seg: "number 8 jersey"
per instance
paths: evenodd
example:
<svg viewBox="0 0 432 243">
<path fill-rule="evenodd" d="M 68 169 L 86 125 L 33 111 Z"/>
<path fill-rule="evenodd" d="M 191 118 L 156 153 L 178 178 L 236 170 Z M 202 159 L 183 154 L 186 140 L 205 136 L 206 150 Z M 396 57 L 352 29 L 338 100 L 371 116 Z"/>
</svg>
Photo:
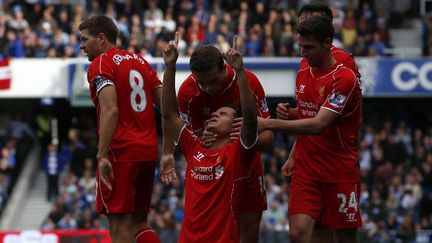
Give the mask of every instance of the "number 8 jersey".
<svg viewBox="0 0 432 243">
<path fill-rule="evenodd" d="M 99 133 L 100 110 L 98 96 L 99 92 L 107 85 L 113 85 L 116 89 L 119 114 L 116 129 L 110 145 L 110 154 L 114 159 L 114 161 L 153 161 L 158 159 L 157 138 L 156 125 L 153 107 L 153 97 L 154 91 L 162 86 L 161 82 L 158 78 L 155 72 L 149 64 L 142 56 L 116 48 L 112 48 L 95 58 L 90 65 L 87 72 L 87 77 L 93 102 L 96 106 L 98 119 L 98 135 Z"/>
</svg>

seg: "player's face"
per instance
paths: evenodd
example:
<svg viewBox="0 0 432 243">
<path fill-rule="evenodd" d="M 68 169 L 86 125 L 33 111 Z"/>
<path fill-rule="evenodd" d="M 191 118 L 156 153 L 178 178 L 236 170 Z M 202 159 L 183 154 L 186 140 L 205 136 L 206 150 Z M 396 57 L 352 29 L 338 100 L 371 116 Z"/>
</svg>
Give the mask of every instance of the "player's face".
<svg viewBox="0 0 432 243">
<path fill-rule="evenodd" d="M 84 29 L 81 33 L 80 40 L 81 40 L 80 45 L 80 49 L 82 49 L 86 54 L 88 56 L 88 60 L 91 61 L 95 59 L 99 54 L 103 52 L 100 41 L 101 40 L 100 36 L 93 36 L 89 33 L 88 29 Z"/>
<path fill-rule="evenodd" d="M 219 135 L 224 134 L 228 135 L 231 132 L 233 123 L 235 118 L 235 113 L 236 113 L 234 109 L 230 107 L 222 107 L 217 110 L 217 111 L 213 113 L 207 125 L 207 130 L 215 133 Z"/>
<path fill-rule="evenodd" d="M 227 73 L 224 67 L 221 71 L 217 66 L 216 66 L 211 69 L 207 71 L 199 72 L 195 72 L 193 73 L 201 89 L 213 96 L 215 96 L 219 94 L 223 89 L 226 82 L 227 74 Z"/>
<path fill-rule="evenodd" d="M 331 44 L 331 40 L 329 39 L 327 40 L 323 43 L 321 43 L 317 40 L 311 36 L 307 36 L 307 37 L 299 35 L 298 36 L 298 44 L 300 48 L 301 56 L 305 58 L 308 62 L 309 66 L 317 68 L 319 68 L 323 62 L 325 56 L 330 48 Z"/>
</svg>

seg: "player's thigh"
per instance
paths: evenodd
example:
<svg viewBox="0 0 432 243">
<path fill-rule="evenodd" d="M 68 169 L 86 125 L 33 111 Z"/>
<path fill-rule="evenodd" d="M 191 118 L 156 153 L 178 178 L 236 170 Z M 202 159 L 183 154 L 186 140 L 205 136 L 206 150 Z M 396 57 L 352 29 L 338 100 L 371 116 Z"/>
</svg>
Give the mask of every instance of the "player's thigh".
<svg viewBox="0 0 432 243">
<path fill-rule="evenodd" d="M 251 230 L 256 229 L 254 230 L 259 230 L 259 227 L 262 216 L 262 212 L 241 212 L 239 213 L 240 225 L 240 230 Z"/>
<path fill-rule="evenodd" d="M 261 215 L 262 211 L 266 210 L 267 206 L 266 195 L 264 187 L 262 173 L 261 175 L 254 172 L 252 172 L 251 175 L 242 182 L 242 188 L 239 194 L 240 195 L 239 208 L 239 212 L 255 213 L 257 215 Z"/>
<path fill-rule="evenodd" d="M 100 182 L 99 175 L 98 176 L 96 206 L 98 212 L 106 212 L 109 214 L 144 213 L 149 211 L 154 178 L 154 174 L 156 162 L 112 162 L 114 176 L 114 180 L 112 182 L 112 190 L 108 190 L 104 184 Z"/>
<path fill-rule="evenodd" d="M 325 197 L 323 201 L 324 206 L 323 207 L 322 217 L 319 223 L 328 228 L 335 230 L 340 229 L 344 229 L 357 228 L 362 226 L 362 221 L 360 212 L 359 207 L 359 183 L 326 183 L 325 193 Z"/>
<path fill-rule="evenodd" d="M 307 215 L 316 220 L 320 219 L 323 206 L 322 202 L 324 195 L 321 186 L 322 183 L 315 181 L 310 180 L 294 175 L 291 180 L 290 185 L 289 197 L 288 204 L 288 216 L 300 214 Z"/>
<path fill-rule="evenodd" d="M 150 209 L 151 199 L 153 188 L 155 172 L 156 162 L 142 162 L 141 163 L 135 184 L 135 188 L 137 188 L 135 200 L 135 204 L 138 212 L 145 213 L 146 216 Z M 147 217 L 141 219 L 146 220 Z"/>
</svg>

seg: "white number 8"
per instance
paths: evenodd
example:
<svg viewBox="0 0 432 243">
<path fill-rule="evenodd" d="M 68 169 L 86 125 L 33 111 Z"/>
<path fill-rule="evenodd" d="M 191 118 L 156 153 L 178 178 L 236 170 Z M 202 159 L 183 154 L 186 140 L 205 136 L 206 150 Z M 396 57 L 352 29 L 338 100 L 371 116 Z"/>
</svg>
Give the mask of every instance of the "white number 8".
<svg viewBox="0 0 432 243">
<path fill-rule="evenodd" d="M 132 91 L 130 95 L 131 106 L 134 111 L 137 112 L 141 112 L 145 110 L 147 102 L 146 99 L 146 95 L 143 89 L 144 87 L 144 81 L 142 76 L 139 72 L 135 70 L 131 70 L 129 76 L 129 80 Z M 137 96 L 139 96 L 140 100 L 138 104 L 136 100 Z M 138 82 L 137 84 L 135 80 L 139 81 Z"/>
</svg>

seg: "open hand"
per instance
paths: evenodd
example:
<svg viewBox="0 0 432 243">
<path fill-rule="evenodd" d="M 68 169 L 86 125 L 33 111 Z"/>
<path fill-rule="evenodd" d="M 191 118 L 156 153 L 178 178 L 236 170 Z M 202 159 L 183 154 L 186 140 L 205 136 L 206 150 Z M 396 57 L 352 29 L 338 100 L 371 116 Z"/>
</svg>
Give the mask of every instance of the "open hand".
<svg viewBox="0 0 432 243">
<path fill-rule="evenodd" d="M 292 175 L 295 162 L 296 161 L 292 158 L 288 158 L 284 165 L 282 167 L 282 174 L 287 177 L 291 177 L 291 175 Z"/>
<path fill-rule="evenodd" d="M 169 184 L 175 181 L 177 178 L 175 170 L 175 160 L 173 155 L 171 154 L 163 154 L 160 161 L 160 177 L 162 182 L 166 184 Z"/>
<path fill-rule="evenodd" d="M 215 133 L 211 132 L 206 129 L 205 128 L 202 134 L 201 139 L 201 140 L 203 143 L 204 147 L 208 148 L 212 146 L 214 141 L 216 141 L 217 135 Z"/>
<path fill-rule="evenodd" d="M 106 158 L 100 158 L 98 162 L 100 179 L 101 179 L 103 184 L 108 188 L 108 190 L 112 191 L 112 186 L 111 181 L 115 180 L 114 179 L 113 170 L 110 161 Z"/>
</svg>

